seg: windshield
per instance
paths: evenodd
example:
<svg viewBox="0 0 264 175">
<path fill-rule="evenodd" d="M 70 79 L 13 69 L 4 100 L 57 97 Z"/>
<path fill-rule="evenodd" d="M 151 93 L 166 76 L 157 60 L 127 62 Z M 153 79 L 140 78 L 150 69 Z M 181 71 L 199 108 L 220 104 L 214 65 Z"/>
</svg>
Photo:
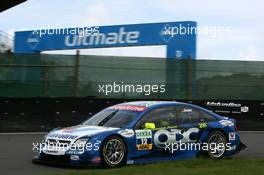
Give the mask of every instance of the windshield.
<svg viewBox="0 0 264 175">
<path fill-rule="evenodd" d="M 126 127 L 129 123 L 133 121 L 137 115 L 137 112 L 133 111 L 125 110 L 120 110 L 112 109 L 106 108 L 108 109 L 105 109 L 96 114 L 84 122 L 83 121 L 83 125 L 101 126 L 110 127 L 114 127 L 121 128 Z"/>
</svg>

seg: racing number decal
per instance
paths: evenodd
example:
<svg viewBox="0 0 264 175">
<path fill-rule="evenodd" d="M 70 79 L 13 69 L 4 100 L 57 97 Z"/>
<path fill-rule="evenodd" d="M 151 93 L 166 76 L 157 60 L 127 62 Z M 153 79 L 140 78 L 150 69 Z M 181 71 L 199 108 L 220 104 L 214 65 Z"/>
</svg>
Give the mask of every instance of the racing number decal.
<svg viewBox="0 0 264 175">
<path fill-rule="evenodd" d="M 145 145 L 148 144 L 148 139 L 146 138 L 142 138 L 141 140 L 141 144 Z"/>
<path fill-rule="evenodd" d="M 151 130 L 136 130 L 136 146 L 138 150 L 151 150 L 152 148 L 152 134 Z"/>
</svg>

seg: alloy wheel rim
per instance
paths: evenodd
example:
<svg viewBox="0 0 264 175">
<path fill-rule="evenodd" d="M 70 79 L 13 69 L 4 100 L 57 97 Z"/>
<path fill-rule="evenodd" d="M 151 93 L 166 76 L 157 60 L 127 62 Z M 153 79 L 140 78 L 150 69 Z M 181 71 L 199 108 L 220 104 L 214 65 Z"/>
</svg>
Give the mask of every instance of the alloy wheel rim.
<svg viewBox="0 0 264 175">
<path fill-rule="evenodd" d="M 122 160 L 124 156 L 124 146 L 122 142 L 120 140 L 116 139 L 112 139 L 108 141 L 105 146 L 105 153 L 104 153 L 106 161 L 113 165 L 119 164 Z"/>
<path fill-rule="evenodd" d="M 222 156 L 224 154 L 225 150 L 225 142 L 226 142 L 224 137 L 222 135 L 218 134 L 216 134 L 212 135 L 209 139 L 208 144 L 209 142 L 209 152 L 214 158 L 218 158 Z M 223 145 L 222 149 L 219 148 L 219 144 L 222 144 Z M 217 148 L 216 148 L 212 146 L 217 146 Z"/>
</svg>

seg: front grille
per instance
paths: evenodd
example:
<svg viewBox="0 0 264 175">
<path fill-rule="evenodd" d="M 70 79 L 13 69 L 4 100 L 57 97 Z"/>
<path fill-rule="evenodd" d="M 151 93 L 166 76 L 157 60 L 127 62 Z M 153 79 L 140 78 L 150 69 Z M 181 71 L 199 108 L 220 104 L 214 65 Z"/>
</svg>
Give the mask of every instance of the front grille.
<svg viewBox="0 0 264 175">
<path fill-rule="evenodd" d="M 60 149 L 64 150 L 70 147 L 70 145 L 71 141 L 60 140 L 52 139 L 48 139 L 46 143 L 47 144 L 49 148 L 54 149 Z"/>
<path fill-rule="evenodd" d="M 68 155 L 58 155 L 60 156 L 56 155 L 50 155 L 42 153 L 40 156 L 41 159 L 46 161 L 49 162 L 64 163 L 69 163 L 70 161 L 70 156 Z"/>
</svg>

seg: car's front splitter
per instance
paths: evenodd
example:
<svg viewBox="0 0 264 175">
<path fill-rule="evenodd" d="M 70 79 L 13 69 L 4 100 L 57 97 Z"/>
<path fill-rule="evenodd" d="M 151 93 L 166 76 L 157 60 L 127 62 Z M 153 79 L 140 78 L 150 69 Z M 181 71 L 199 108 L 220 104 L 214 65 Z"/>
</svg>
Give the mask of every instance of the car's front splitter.
<svg viewBox="0 0 264 175">
<path fill-rule="evenodd" d="M 240 142 L 239 146 L 237 148 L 235 153 L 237 153 L 247 148 L 247 147 L 244 143 Z"/>
<path fill-rule="evenodd" d="M 71 167 L 80 168 L 85 168 L 93 166 L 100 166 L 101 164 L 100 158 L 95 158 L 91 160 L 73 160 L 71 157 L 71 155 L 49 155 L 41 153 L 37 156 L 35 156 L 32 160 L 33 163 L 40 164 L 55 166 Z"/>
</svg>

